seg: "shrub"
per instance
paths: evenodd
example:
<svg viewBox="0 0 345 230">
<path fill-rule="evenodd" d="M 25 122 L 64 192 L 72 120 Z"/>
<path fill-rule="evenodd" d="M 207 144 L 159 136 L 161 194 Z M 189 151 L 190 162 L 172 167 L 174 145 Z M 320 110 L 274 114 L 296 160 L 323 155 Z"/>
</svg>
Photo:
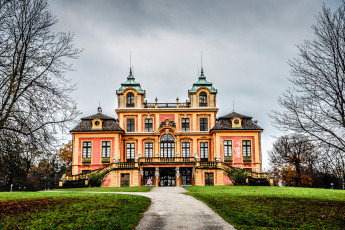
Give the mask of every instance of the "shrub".
<svg viewBox="0 0 345 230">
<path fill-rule="evenodd" d="M 103 182 L 104 182 L 106 173 L 99 173 L 95 172 L 97 173 L 91 173 L 88 178 L 89 182 L 89 186 L 92 187 L 100 187 Z"/>
<path fill-rule="evenodd" d="M 246 172 L 243 170 L 235 169 L 231 171 L 230 175 L 234 181 L 235 181 L 236 185 L 244 185 L 246 182 L 246 180 L 248 176 Z"/>
</svg>

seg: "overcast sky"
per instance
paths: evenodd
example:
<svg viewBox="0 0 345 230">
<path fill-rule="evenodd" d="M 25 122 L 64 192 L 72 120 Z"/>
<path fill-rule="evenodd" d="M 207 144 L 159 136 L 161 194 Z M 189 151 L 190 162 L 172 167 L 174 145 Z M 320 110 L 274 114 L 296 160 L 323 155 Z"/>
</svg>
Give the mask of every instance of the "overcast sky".
<svg viewBox="0 0 345 230">
<path fill-rule="evenodd" d="M 236 112 L 253 117 L 264 130 L 262 137 L 263 168 L 268 169 L 267 153 L 271 148 L 274 137 L 282 134 L 272 124 L 268 114 L 273 109 L 279 109 L 277 99 L 290 86 L 288 60 L 299 56 L 295 45 L 314 38 L 311 26 L 316 22 L 315 17 L 321 9 L 323 2 L 316 0 L 251 0 L 225 1 L 146 0 L 138 1 L 124 0 L 120 1 L 70 0 L 50 0 L 50 9 L 60 20 L 54 28 L 58 31 L 69 31 L 75 34 L 74 45 L 84 49 L 79 58 L 72 62 L 76 71 L 67 73 L 67 77 L 79 86 L 73 96 L 76 100 L 83 117 L 96 113 L 99 101 L 105 115 L 116 117 L 117 100 L 115 92 L 126 79 L 129 71 L 131 53 L 135 79 L 146 92 L 147 101 L 152 103 L 157 96 L 159 102 L 174 102 L 177 96 L 183 103 L 188 97 L 188 91 L 197 80 L 200 69 L 202 51 L 204 72 L 207 78 L 218 91 L 217 97 L 218 117 L 232 112 L 234 99 Z M 326 6 L 335 9 L 341 5 L 341 0 L 327 1 Z"/>
</svg>

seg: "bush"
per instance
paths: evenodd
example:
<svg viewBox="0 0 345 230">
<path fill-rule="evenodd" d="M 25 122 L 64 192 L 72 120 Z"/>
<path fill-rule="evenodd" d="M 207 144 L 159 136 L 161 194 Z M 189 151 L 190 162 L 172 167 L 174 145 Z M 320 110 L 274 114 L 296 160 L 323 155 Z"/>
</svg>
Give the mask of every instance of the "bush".
<svg viewBox="0 0 345 230">
<path fill-rule="evenodd" d="M 89 182 L 89 186 L 92 187 L 100 187 L 103 182 L 104 182 L 106 173 L 99 173 L 95 172 L 97 173 L 91 173 L 88 178 Z"/>
<path fill-rule="evenodd" d="M 247 177 L 248 177 L 247 173 L 243 170 L 241 170 L 235 169 L 231 171 L 230 175 L 234 181 L 235 181 L 236 185 L 244 185 L 246 182 Z"/>
</svg>

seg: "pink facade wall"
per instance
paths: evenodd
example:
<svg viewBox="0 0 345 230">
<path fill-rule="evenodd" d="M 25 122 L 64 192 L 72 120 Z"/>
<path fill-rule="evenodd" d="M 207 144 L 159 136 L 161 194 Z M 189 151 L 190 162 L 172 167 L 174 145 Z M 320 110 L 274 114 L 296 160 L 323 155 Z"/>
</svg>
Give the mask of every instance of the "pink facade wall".
<svg viewBox="0 0 345 230">
<path fill-rule="evenodd" d="M 111 183 L 111 174 L 109 173 L 106 178 L 104 182 L 103 182 L 101 186 L 104 187 L 110 187 Z"/>
<path fill-rule="evenodd" d="M 105 166 L 101 162 L 102 141 L 111 141 L 111 149 L 110 156 L 111 160 L 114 156 L 115 152 L 114 146 L 115 148 L 115 138 L 111 137 L 107 138 L 81 138 L 79 139 L 78 160 L 79 167 L 78 168 L 78 173 L 82 173 L 82 170 L 93 170 L 104 167 Z M 86 141 L 91 141 L 91 149 L 92 147 L 91 154 L 91 164 L 82 164 L 82 150 L 83 142 Z"/>
<path fill-rule="evenodd" d="M 160 123 L 166 120 L 167 119 L 169 119 L 171 121 L 175 121 L 175 115 L 173 114 L 163 114 L 159 116 L 159 123 Z"/>
</svg>

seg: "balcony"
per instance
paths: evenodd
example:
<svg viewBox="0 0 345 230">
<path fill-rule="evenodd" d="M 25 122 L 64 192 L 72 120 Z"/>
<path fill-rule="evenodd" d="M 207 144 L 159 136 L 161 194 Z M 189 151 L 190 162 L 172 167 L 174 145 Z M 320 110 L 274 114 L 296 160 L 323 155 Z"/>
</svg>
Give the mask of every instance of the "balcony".
<svg viewBox="0 0 345 230">
<path fill-rule="evenodd" d="M 203 169 L 207 168 L 206 169 L 210 168 L 214 169 L 219 167 L 217 166 L 218 162 L 213 161 L 209 161 L 207 162 L 203 162 L 197 163 L 196 167 L 199 168 L 205 168 Z"/>
<path fill-rule="evenodd" d="M 195 158 L 193 157 L 154 157 L 150 158 L 139 158 L 139 164 L 159 164 L 164 163 L 173 164 L 190 163 L 195 163 Z"/>
</svg>

